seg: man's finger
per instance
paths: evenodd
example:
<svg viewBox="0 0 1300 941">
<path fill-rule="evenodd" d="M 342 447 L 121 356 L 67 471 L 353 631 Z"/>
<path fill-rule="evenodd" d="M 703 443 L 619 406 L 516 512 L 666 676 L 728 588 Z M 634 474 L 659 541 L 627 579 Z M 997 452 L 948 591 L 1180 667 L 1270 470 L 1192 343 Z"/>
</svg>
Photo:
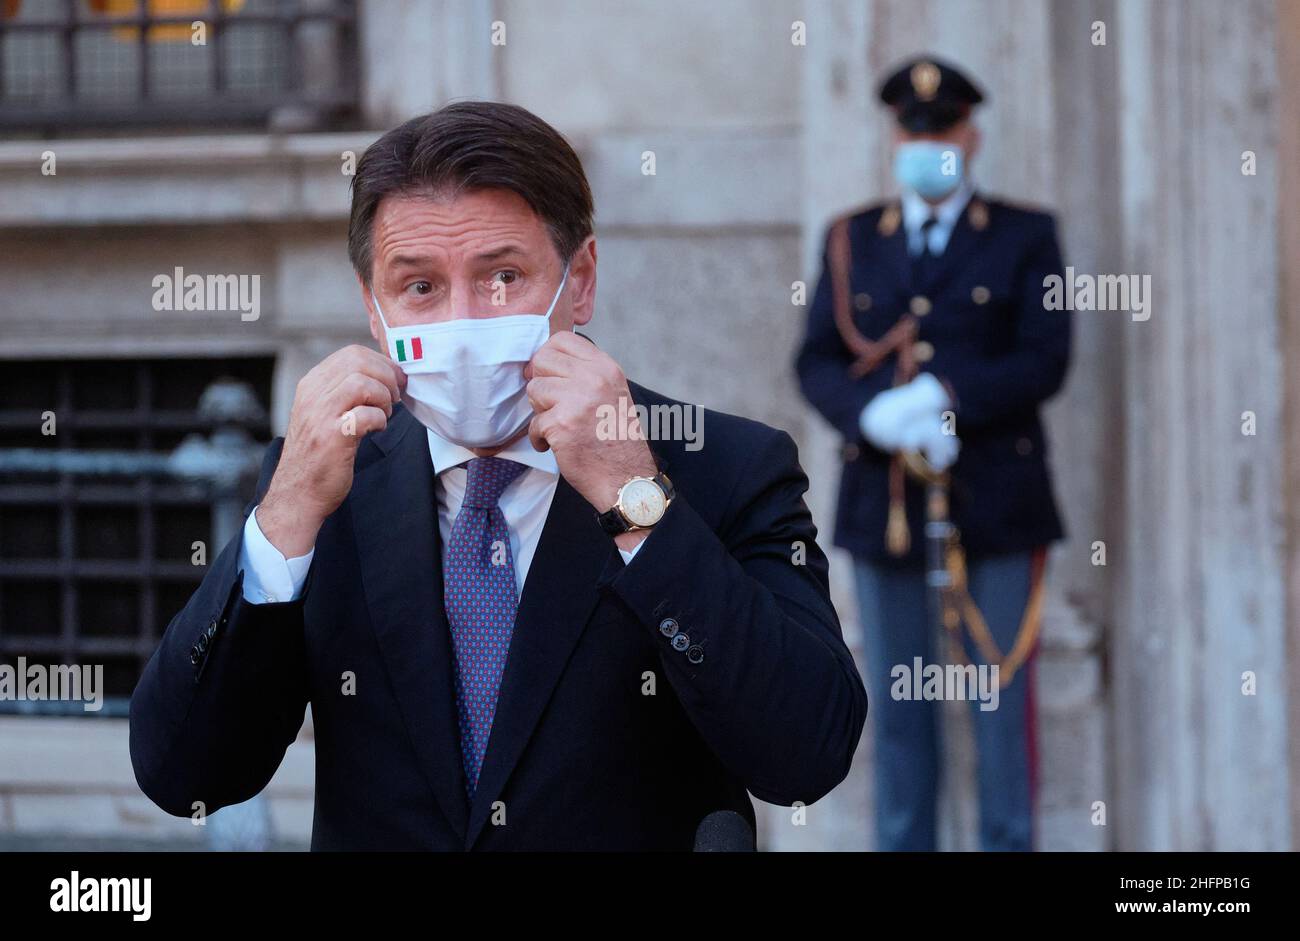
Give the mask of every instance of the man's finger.
<svg viewBox="0 0 1300 941">
<path fill-rule="evenodd" d="M 562 350 L 547 343 L 535 354 L 530 362 L 532 369 L 532 377 L 546 376 L 568 377 L 576 374 L 582 366 L 582 361 Z"/>
<path fill-rule="evenodd" d="M 558 402 L 566 381 L 562 378 L 553 376 L 540 376 L 530 380 L 525 388 L 530 403 L 536 412 L 541 412 L 551 408 Z"/>
<path fill-rule="evenodd" d="M 385 353 L 373 349 L 362 347 L 360 356 L 361 370 L 396 388 L 398 392 L 405 388 L 407 379 L 405 371 Z"/>
<path fill-rule="evenodd" d="M 389 357 L 375 350 L 357 345 L 351 345 L 333 353 L 318 365 L 317 388 L 328 393 L 337 387 L 351 373 L 362 372 L 382 382 L 392 389 L 394 400 L 399 399 L 401 391 L 406 385 L 406 375 Z"/>
<path fill-rule="evenodd" d="M 341 428 L 345 434 L 353 434 L 358 438 L 367 434 L 384 430 L 387 426 L 387 417 L 382 410 L 374 406 L 358 405 L 344 412 L 340 420 Z"/>
<path fill-rule="evenodd" d="M 355 364 L 355 372 L 368 376 L 382 383 L 390 390 L 393 402 L 399 401 L 401 397 L 401 391 L 406 387 L 406 375 L 392 360 L 374 351 L 370 351 L 374 356 L 359 359 Z"/>
<path fill-rule="evenodd" d="M 345 377 L 330 394 L 330 398 L 334 400 L 339 411 L 358 405 L 374 406 L 384 411 L 387 417 L 391 417 L 393 405 L 397 400 L 394 396 L 394 390 L 383 382 L 373 377 L 360 372 L 354 372 Z"/>
<path fill-rule="evenodd" d="M 528 435 L 530 442 L 536 451 L 541 452 L 549 450 L 550 446 L 543 431 L 543 414 L 538 414 L 533 417 L 528 427 Z"/>
<path fill-rule="evenodd" d="M 579 359 L 589 359 L 600 354 L 600 350 L 592 342 L 570 331 L 563 331 L 552 334 L 546 343 Z"/>
</svg>

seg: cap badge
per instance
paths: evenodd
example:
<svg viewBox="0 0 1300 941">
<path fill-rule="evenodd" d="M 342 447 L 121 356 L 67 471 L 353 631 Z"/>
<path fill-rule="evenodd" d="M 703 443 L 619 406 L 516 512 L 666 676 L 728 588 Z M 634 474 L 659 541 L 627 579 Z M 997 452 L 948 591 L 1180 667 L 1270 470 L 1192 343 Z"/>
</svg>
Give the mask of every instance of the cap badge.
<svg viewBox="0 0 1300 941">
<path fill-rule="evenodd" d="M 923 101 L 929 101 L 933 99 L 938 90 L 941 80 L 941 73 L 936 65 L 927 61 L 922 61 L 913 66 L 910 72 L 910 80 L 917 97 Z"/>
</svg>

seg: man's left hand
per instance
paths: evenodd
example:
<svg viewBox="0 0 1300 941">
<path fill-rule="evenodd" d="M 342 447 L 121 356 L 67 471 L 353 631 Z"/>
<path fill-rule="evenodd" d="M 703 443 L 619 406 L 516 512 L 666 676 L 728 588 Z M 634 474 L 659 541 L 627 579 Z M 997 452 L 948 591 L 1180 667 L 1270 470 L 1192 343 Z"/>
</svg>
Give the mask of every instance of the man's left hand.
<svg viewBox="0 0 1300 941">
<path fill-rule="evenodd" d="M 562 476 L 601 514 L 615 505 L 619 489 L 633 476 L 653 477 L 658 469 L 637 418 L 626 379 L 618 363 L 588 340 L 568 331 L 553 334 L 525 368 L 528 396 L 535 413 L 528 430 L 531 443 L 538 451 L 553 450 Z M 619 434 L 598 435 L 602 405 L 620 419 L 613 423 Z M 634 545 L 644 534 L 636 533 L 618 537 Z"/>
</svg>

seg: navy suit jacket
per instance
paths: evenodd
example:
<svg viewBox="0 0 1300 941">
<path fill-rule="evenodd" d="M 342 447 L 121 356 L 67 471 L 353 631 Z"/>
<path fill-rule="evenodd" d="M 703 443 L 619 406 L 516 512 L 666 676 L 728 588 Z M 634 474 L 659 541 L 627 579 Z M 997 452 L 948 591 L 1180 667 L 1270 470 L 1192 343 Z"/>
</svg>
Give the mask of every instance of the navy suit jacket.
<svg viewBox="0 0 1300 941">
<path fill-rule="evenodd" d="M 226 547 L 184 609 L 172 620 L 130 703 L 130 748 L 138 783 L 168 813 L 189 816 L 198 800 L 210 811 L 248 799 L 267 786 L 311 704 L 317 753 L 313 850 L 690 850 L 699 821 L 714 810 L 734 810 L 755 823 L 748 792 L 774 804 L 814 803 L 846 777 L 865 720 L 866 696 L 828 595 L 827 565 L 802 496 L 808 486 L 789 435 L 743 418 L 705 411 L 703 449 L 689 452 L 681 441 L 650 442 L 678 497 L 628 567 L 586 501 L 561 478 L 522 594 L 486 757 L 474 801 L 467 800 L 458 733 L 453 654 L 444 609 L 433 472 L 424 428 L 400 407 L 386 429 L 360 442 L 351 494 L 322 527 L 302 599 L 291 603 L 253 605 L 242 600 L 238 537 Z M 697 664 L 660 627 L 670 618 L 704 656 Z M 268 450 L 258 487 L 259 500 L 277 464 L 282 440 Z M 632 397 L 644 405 L 681 405 L 635 385 Z M 355 675 L 355 695 L 344 695 L 344 673 Z"/>
<path fill-rule="evenodd" d="M 946 248 L 925 284 L 917 283 L 896 203 L 878 205 L 850 215 L 848 225 L 852 253 L 851 292 L 855 325 L 870 340 L 879 340 L 909 309 L 920 309 L 918 342 L 929 344 L 934 357 L 918 367 L 945 381 L 954 395 L 955 431 L 961 442 L 961 455 L 951 471 L 952 514 L 967 552 L 977 556 L 1035 549 L 1064 535 L 1047 465 L 1048 442 L 1039 413 L 1041 404 L 1060 389 L 1068 367 L 1071 336 L 1070 313 L 1044 309 L 1045 277 L 1063 274 L 1053 217 L 975 194 L 956 223 Z M 868 401 L 894 384 L 895 356 L 860 379 L 849 374 L 852 358 L 834 323 L 831 284 L 823 254 L 823 272 L 810 307 L 806 334 L 795 365 L 805 398 L 844 436 L 843 465 L 834 543 L 870 560 L 895 563 L 884 544 L 889 504 L 889 456 L 870 445 L 860 431 L 859 418 Z M 923 486 L 909 480 L 906 495 L 912 547 L 904 563 L 921 564 L 925 551 Z"/>
</svg>

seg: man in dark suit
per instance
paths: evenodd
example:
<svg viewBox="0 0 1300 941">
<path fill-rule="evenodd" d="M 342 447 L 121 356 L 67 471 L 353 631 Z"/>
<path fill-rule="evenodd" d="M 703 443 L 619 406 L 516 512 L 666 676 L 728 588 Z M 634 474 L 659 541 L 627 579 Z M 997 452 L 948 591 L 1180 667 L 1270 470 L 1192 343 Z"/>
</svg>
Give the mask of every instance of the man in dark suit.
<svg viewBox="0 0 1300 941">
<path fill-rule="evenodd" d="M 349 248 L 380 351 L 352 346 L 325 358 L 297 386 L 288 431 L 269 448 L 247 523 L 167 630 L 131 701 L 131 754 L 139 785 L 162 809 L 184 816 L 246 800 L 267 785 L 312 704 L 317 758 L 313 849 L 690 849 L 700 821 L 714 811 L 734 811 L 755 824 L 748 792 L 776 804 L 814 803 L 845 778 L 865 719 L 866 697 L 828 597 L 826 562 L 802 497 L 807 484 L 789 435 L 738 417 L 704 411 L 705 447 L 647 437 L 634 416 L 621 431 L 611 414 L 679 413 L 688 406 L 628 382 L 614 359 L 571 330 L 593 316 L 596 268 L 590 191 L 577 155 L 548 124 L 512 105 L 467 101 L 411 121 L 381 137 L 361 158 L 354 183 Z"/>
<path fill-rule="evenodd" d="M 1000 670 L 997 707 L 972 701 L 978 758 L 981 845 L 987 850 L 1032 848 L 1034 745 L 1031 671 L 1045 546 L 1063 535 L 1046 461 L 1048 445 L 1038 408 L 1061 387 L 1069 359 L 1070 315 L 1045 305 L 1045 279 L 1063 270 L 1052 216 L 985 197 L 974 189 L 968 168 L 980 141 L 970 113 L 984 97 L 960 70 L 928 57 L 907 62 L 883 83 L 880 94 L 896 122 L 894 170 L 902 196 L 845 216 L 833 223 L 796 368 L 806 398 L 845 438 L 835 543 L 853 553 L 876 726 L 876 806 L 878 849 L 934 850 L 939 769 L 939 701 L 915 698 L 910 673 L 946 658 L 935 628 L 941 612 L 947 629 L 967 622 L 956 659 Z M 967 563 L 926 570 L 926 542 L 945 530 L 924 525 L 935 510 L 923 483 L 907 471 L 921 455 L 931 477 L 947 473 L 946 487 Z M 947 577 L 963 592 L 946 611 L 933 591 Z"/>
</svg>

